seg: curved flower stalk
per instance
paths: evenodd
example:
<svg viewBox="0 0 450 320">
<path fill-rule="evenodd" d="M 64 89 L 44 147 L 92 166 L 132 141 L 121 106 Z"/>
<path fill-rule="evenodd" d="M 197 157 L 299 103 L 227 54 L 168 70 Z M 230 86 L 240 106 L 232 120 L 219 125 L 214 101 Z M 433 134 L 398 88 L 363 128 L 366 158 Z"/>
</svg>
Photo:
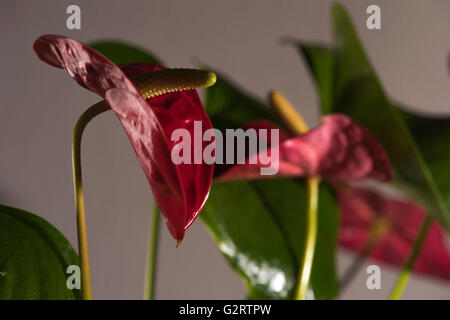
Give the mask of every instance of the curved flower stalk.
<svg viewBox="0 0 450 320">
<path fill-rule="evenodd" d="M 82 269 L 83 298 L 91 299 L 90 281 L 83 194 L 81 178 L 80 147 L 82 133 L 89 120 L 110 108 L 114 111 L 125 130 L 149 182 L 156 202 L 165 219 L 168 229 L 179 245 L 184 237 L 185 231 L 197 217 L 205 203 L 208 196 L 212 180 L 213 164 L 199 163 L 195 162 L 176 164 L 172 161 L 172 152 L 177 142 L 172 140 L 172 134 L 177 128 L 186 130 L 194 137 L 194 123 L 200 124 L 202 132 L 212 128 L 211 123 L 204 110 L 195 88 L 209 86 L 215 83 L 216 77 L 212 72 L 182 69 L 170 69 L 147 63 L 130 64 L 119 67 L 93 49 L 73 39 L 56 35 L 45 35 L 37 39 L 34 44 L 34 49 L 39 58 L 50 65 L 65 69 L 68 74 L 82 86 L 98 94 L 105 99 L 87 110 L 79 120 L 75 128 L 73 148 L 75 195 L 77 206 L 77 215 L 80 257 Z M 191 142 L 191 160 L 213 143 L 202 141 L 200 147 Z"/>
</svg>

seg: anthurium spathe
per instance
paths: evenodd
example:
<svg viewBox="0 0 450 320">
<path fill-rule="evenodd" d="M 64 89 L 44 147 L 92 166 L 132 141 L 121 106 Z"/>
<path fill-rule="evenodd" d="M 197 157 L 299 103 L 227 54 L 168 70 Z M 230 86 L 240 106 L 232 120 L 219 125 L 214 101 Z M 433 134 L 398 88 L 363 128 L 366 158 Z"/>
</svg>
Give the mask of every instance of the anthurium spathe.
<svg viewBox="0 0 450 320">
<path fill-rule="evenodd" d="M 341 229 L 339 235 L 339 244 L 344 247 L 382 262 L 397 266 L 403 265 L 408 256 L 419 231 L 426 213 L 420 206 L 410 201 L 390 198 L 372 190 L 360 188 L 350 188 L 341 186 L 337 188 L 341 214 Z M 414 271 L 450 280 L 450 257 L 442 228 L 436 222 L 432 222 L 419 255 L 414 265 Z"/>
<path fill-rule="evenodd" d="M 194 88 L 189 83 L 177 88 L 177 92 L 171 92 L 156 96 L 151 90 L 164 90 L 164 78 L 161 87 L 154 88 L 146 87 L 146 75 L 166 68 L 151 64 L 132 64 L 119 67 L 93 49 L 74 39 L 57 35 L 43 35 L 34 42 L 34 50 L 41 60 L 55 67 L 62 68 L 83 87 L 100 95 L 117 115 L 128 136 L 140 163 L 148 179 L 157 204 L 164 216 L 169 230 L 173 237 L 179 241 L 183 239 L 185 231 L 197 217 L 207 198 L 211 184 L 213 169 L 213 165 L 205 164 L 174 164 L 171 160 L 171 151 L 175 143 L 171 138 L 171 134 L 175 129 L 182 128 L 192 133 L 195 121 L 201 122 L 203 132 L 212 127 L 198 96 L 196 90 L 183 90 Z M 202 148 L 206 147 L 207 142 L 203 142 Z"/>
<path fill-rule="evenodd" d="M 332 114 L 322 118 L 321 125 L 303 135 L 295 136 L 290 136 L 286 131 L 267 121 L 257 121 L 247 124 L 244 128 L 263 129 L 271 130 L 276 129 L 280 130 L 280 144 L 273 145 L 271 140 L 267 142 L 268 148 L 279 148 L 278 176 L 306 176 L 319 175 L 330 180 L 358 180 L 370 178 L 388 182 L 392 176 L 392 170 L 388 159 L 382 147 L 370 134 L 366 129 L 345 115 L 339 114 Z M 245 161 L 245 164 L 231 167 L 216 178 L 219 180 L 252 179 L 268 177 L 260 174 L 260 168 L 266 166 L 259 161 L 255 165 L 250 161 Z M 258 154 L 248 156 L 255 157 L 259 160 Z"/>
</svg>

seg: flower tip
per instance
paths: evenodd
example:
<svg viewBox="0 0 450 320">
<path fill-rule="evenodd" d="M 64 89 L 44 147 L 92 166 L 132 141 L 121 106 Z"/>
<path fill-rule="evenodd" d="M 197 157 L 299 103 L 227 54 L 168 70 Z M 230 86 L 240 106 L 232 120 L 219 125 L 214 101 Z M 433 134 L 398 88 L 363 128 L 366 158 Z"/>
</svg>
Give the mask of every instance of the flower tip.
<svg viewBox="0 0 450 320">
<path fill-rule="evenodd" d="M 268 96 L 270 101 L 272 98 L 273 100 L 274 96 L 275 96 L 279 94 L 280 94 L 280 92 L 276 90 L 272 90 L 270 91 L 269 92 Z"/>
<path fill-rule="evenodd" d="M 275 90 L 271 90 L 268 95 L 268 99 L 272 106 L 275 104 L 275 101 L 280 99 L 280 95 L 282 95 L 279 91 Z"/>
<path fill-rule="evenodd" d="M 180 238 L 177 239 L 176 248 L 178 248 L 181 244 L 182 239 Z"/>
<path fill-rule="evenodd" d="M 306 133 L 309 129 L 306 123 L 300 114 L 296 110 L 286 97 L 279 91 L 274 90 L 269 93 L 269 98 L 270 104 L 273 109 L 277 114 L 290 132 L 295 135 L 301 135 Z"/>
<path fill-rule="evenodd" d="M 217 79 L 217 78 L 216 74 L 210 71 L 206 71 L 205 87 L 209 87 L 214 85 L 216 83 Z"/>
</svg>

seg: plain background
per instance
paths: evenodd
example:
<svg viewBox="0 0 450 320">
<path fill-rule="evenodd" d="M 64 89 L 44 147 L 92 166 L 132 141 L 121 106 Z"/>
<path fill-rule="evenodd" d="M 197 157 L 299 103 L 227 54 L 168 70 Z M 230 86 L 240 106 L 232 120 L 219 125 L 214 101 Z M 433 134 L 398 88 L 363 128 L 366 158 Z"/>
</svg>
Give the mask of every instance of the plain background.
<svg viewBox="0 0 450 320">
<path fill-rule="evenodd" d="M 73 125 L 82 111 L 99 100 L 97 96 L 81 88 L 64 73 L 39 61 L 32 51 L 32 43 L 40 35 L 48 33 L 64 34 L 86 42 L 102 39 L 117 39 L 130 42 L 152 51 L 170 66 L 190 67 L 197 58 L 221 71 L 263 100 L 270 89 L 280 89 L 298 108 L 311 125 L 317 124 L 318 103 L 316 90 L 303 62 L 293 48 L 280 45 L 280 39 L 286 36 L 328 44 L 332 39 L 330 20 L 331 1 L 214 1 L 210 0 L 182 1 L 2 1 L 0 5 L 0 93 L 0 203 L 18 207 L 41 215 L 61 230 L 72 243 L 76 245 L 76 234 L 71 165 L 71 137 Z M 83 145 L 83 164 L 94 297 L 105 299 L 138 299 L 142 297 L 147 238 L 153 201 L 151 191 L 123 130 L 111 112 L 100 117 L 88 127 Z M 447 57 L 450 47 L 450 1 L 424 0 L 368 1 L 343 1 L 352 16 L 367 51 L 389 95 L 414 109 L 430 113 L 450 114 L 450 81 L 447 71 Z M 199 219 L 188 231 L 182 246 L 178 250 L 164 225 L 161 229 L 161 240 L 158 266 L 157 299 L 240 299 L 245 297 L 246 288 L 218 251 Z M 365 285 L 367 276 L 364 268 L 349 288 L 343 293 L 342 298 L 369 299 L 386 299 L 396 275 L 395 270 L 382 265 L 382 290 L 368 290 Z M 447 283 L 415 275 L 404 298 L 449 298 L 450 288 Z M 370 31 L 365 27 L 366 9 L 370 3 L 381 5 L 382 30 Z M 66 28 L 66 9 L 71 3 L 81 6 L 82 30 L 72 32 Z M 339 272 L 343 272 L 355 256 L 347 252 L 339 252 Z"/>
</svg>

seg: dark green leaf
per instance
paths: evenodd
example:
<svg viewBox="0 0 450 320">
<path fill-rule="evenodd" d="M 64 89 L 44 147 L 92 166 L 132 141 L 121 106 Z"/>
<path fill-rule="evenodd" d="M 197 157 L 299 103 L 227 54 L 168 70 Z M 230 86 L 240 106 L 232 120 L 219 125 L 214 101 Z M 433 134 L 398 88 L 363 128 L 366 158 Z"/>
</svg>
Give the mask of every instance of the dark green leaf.
<svg viewBox="0 0 450 320">
<path fill-rule="evenodd" d="M 209 199 L 201 215 L 202 219 L 212 234 L 219 248 L 235 270 L 242 276 L 249 290 L 249 299 L 292 299 L 298 273 L 299 261 L 304 239 L 306 199 L 306 188 L 303 180 L 283 179 L 266 180 L 217 183 L 213 185 Z M 328 299 L 336 296 L 338 289 L 335 266 L 335 252 L 338 224 L 338 209 L 335 197 L 327 185 L 323 183 L 320 190 L 318 239 L 312 274 L 311 286 L 317 299 Z"/>
<path fill-rule="evenodd" d="M 80 299 L 80 290 L 69 290 L 66 283 L 67 279 L 66 269 L 70 265 L 78 265 L 78 256 L 66 238 L 55 228 L 43 219 L 33 214 L 17 209 L 0 205 L 0 299 Z"/>
<path fill-rule="evenodd" d="M 450 208 L 450 118 L 440 118 L 425 116 L 420 116 L 401 110 L 402 116 L 413 136 L 417 144 L 419 149 L 424 156 L 425 160 L 433 178 L 444 199 L 443 200 L 446 204 L 447 208 Z"/>
<path fill-rule="evenodd" d="M 154 56 L 150 54 L 145 50 L 132 45 L 121 42 L 115 41 L 100 41 L 89 44 L 89 46 L 101 53 L 117 65 L 124 64 L 141 62 L 157 64 L 161 65 L 162 64 L 159 59 Z"/>
<path fill-rule="evenodd" d="M 214 127 L 221 130 L 228 128 L 235 128 L 240 127 L 250 121 L 259 120 L 269 120 L 275 123 L 279 122 L 274 112 L 264 104 L 248 94 L 242 91 L 229 81 L 222 75 L 216 72 L 218 80 L 215 85 L 206 89 L 205 107 Z"/>
<path fill-rule="evenodd" d="M 334 72 L 334 66 L 335 59 L 333 50 L 322 46 L 299 43 L 296 43 L 300 52 L 305 59 L 308 66 L 316 82 L 316 84 L 319 94 L 319 98 L 322 111 L 323 114 L 327 114 L 332 112 L 333 100 Z"/>
</svg>

